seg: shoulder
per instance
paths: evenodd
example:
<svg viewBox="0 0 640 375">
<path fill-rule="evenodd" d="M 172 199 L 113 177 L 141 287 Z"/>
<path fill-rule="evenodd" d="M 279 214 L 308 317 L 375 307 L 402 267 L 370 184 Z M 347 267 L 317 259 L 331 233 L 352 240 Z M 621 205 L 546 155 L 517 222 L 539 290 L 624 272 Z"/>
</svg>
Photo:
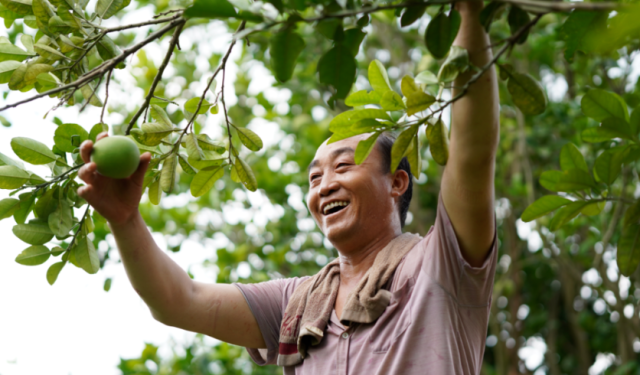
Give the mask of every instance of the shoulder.
<svg viewBox="0 0 640 375">
<path fill-rule="evenodd" d="M 419 274 L 427 252 L 427 245 L 433 232 L 433 226 L 429 231 L 403 258 L 397 267 L 394 274 L 391 285 L 389 290 L 393 292 L 403 287 L 407 282 L 414 283 Z"/>
</svg>

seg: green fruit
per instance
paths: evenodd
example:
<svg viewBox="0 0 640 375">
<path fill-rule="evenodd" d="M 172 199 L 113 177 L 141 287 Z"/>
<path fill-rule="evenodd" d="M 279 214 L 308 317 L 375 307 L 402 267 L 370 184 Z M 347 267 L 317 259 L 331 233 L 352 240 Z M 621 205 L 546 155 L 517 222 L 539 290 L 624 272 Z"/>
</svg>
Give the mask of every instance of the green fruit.
<svg viewBox="0 0 640 375">
<path fill-rule="evenodd" d="M 123 136 L 110 136 L 97 141 L 94 146 L 91 156 L 91 161 L 95 162 L 97 166 L 97 171 L 104 176 L 116 179 L 121 179 L 129 177 L 135 172 L 138 167 L 140 158 L 140 153 L 136 144 L 130 138 Z"/>
</svg>

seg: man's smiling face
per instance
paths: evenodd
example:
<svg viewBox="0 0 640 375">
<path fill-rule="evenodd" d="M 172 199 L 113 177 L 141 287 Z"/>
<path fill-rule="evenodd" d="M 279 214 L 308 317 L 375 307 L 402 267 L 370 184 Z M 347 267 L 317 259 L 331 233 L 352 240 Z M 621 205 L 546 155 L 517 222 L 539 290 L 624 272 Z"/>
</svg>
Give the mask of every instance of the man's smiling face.
<svg viewBox="0 0 640 375">
<path fill-rule="evenodd" d="M 368 135 L 361 135 L 342 140 L 328 145 L 324 143 L 318 150 L 309 168 L 309 179 L 310 187 L 307 201 L 308 207 L 314 219 L 322 231 L 334 245 L 348 242 L 352 243 L 374 238 L 380 233 L 401 228 L 396 201 L 406 188 L 398 185 L 395 176 L 384 172 L 382 155 L 377 145 L 365 161 L 360 165 L 355 164 L 354 157 L 358 142 L 368 137 Z"/>
</svg>

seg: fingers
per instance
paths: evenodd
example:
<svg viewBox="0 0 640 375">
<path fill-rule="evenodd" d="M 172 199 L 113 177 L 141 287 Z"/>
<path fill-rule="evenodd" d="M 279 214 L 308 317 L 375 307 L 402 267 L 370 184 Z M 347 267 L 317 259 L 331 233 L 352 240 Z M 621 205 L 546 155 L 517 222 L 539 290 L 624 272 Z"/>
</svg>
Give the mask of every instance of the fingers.
<svg viewBox="0 0 640 375">
<path fill-rule="evenodd" d="M 95 163 L 91 162 L 88 162 L 88 163 L 81 167 L 78 172 L 78 177 L 79 177 L 86 183 L 90 185 L 91 185 L 95 184 L 98 177 L 96 170 L 97 167 Z"/>
<path fill-rule="evenodd" d="M 85 199 L 88 203 L 93 205 L 92 202 L 94 202 L 96 194 L 95 188 L 91 185 L 84 185 L 86 186 L 82 186 L 77 189 L 77 193 L 81 198 Z"/>
<path fill-rule="evenodd" d="M 99 133 L 96 138 L 96 142 L 106 137 L 108 137 L 108 133 L 106 132 L 101 132 L 103 133 Z"/>
<path fill-rule="evenodd" d="M 80 149 L 80 154 L 82 158 L 85 163 L 89 163 L 90 161 L 90 157 L 93 147 L 93 142 L 90 140 L 86 140 L 81 144 Z"/>
<path fill-rule="evenodd" d="M 138 168 L 130 178 L 132 182 L 133 182 L 139 186 L 143 186 L 144 177 L 149 165 L 151 158 L 151 154 L 148 152 L 144 152 L 140 157 L 140 162 Z"/>
</svg>

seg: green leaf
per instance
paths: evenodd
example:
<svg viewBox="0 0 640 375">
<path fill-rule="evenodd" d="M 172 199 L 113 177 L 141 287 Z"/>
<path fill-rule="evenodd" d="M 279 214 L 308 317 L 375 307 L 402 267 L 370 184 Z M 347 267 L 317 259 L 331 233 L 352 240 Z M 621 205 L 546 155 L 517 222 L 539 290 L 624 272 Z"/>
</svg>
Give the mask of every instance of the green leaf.
<svg viewBox="0 0 640 375">
<path fill-rule="evenodd" d="M 405 27 L 410 25 L 422 17 L 426 10 L 426 6 L 419 5 L 415 6 L 406 7 L 401 18 L 401 27 Z"/>
<path fill-rule="evenodd" d="M 99 54 L 102 59 L 106 61 L 114 58 L 122 53 L 119 48 L 112 39 L 107 36 L 105 36 L 99 40 L 96 46 Z M 124 68 L 124 66 L 117 65 L 118 68 Z"/>
<path fill-rule="evenodd" d="M 500 2 L 492 1 L 486 6 L 482 10 L 480 14 L 480 22 L 483 27 L 488 34 L 491 25 L 495 17 L 499 14 L 501 10 L 506 4 Z"/>
<path fill-rule="evenodd" d="M 98 0 L 95 9 L 97 16 L 103 19 L 107 19 L 113 16 L 119 11 L 129 5 L 130 0 Z"/>
<path fill-rule="evenodd" d="M 322 56 L 319 61 L 317 68 L 319 75 L 319 79 L 320 83 L 331 85 L 335 88 L 336 92 L 334 95 L 338 100 L 344 98 L 348 95 L 356 75 L 356 62 L 348 47 L 338 44 Z"/>
<path fill-rule="evenodd" d="M 329 130 L 333 132 L 337 132 L 355 123 L 365 119 L 378 119 L 391 120 L 391 119 L 386 111 L 379 109 L 358 109 L 343 112 L 332 119 L 329 126 Z"/>
<path fill-rule="evenodd" d="M 41 165 L 51 163 L 57 159 L 56 155 L 45 145 L 38 141 L 24 137 L 16 137 L 11 140 L 11 146 L 16 155 L 21 159 L 33 165 Z"/>
<path fill-rule="evenodd" d="M 156 123 L 142 123 L 141 129 L 144 133 L 140 140 L 144 144 L 148 146 L 156 146 L 160 144 L 162 140 L 168 136 L 173 133 L 173 128 L 171 125 L 167 126 L 168 125 L 158 122 Z"/>
<path fill-rule="evenodd" d="M 12 230 L 15 236 L 24 242 L 33 245 L 43 245 L 48 242 L 52 239 L 54 235 L 50 229 L 47 222 L 39 221 L 33 221 L 27 224 L 18 224 L 14 226 Z"/>
<path fill-rule="evenodd" d="M 169 128 L 169 127 L 173 128 L 173 124 L 166 113 L 160 106 L 151 103 L 150 108 L 150 113 L 152 118 L 156 120 L 156 122 L 163 124 L 165 127 Z"/>
<path fill-rule="evenodd" d="M 193 168 L 188 162 L 187 157 L 186 157 L 182 154 L 178 154 L 178 160 L 181 167 L 184 172 L 190 175 L 195 175 L 198 171 Z"/>
<path fill-rule="evenodd" d="M 415 81 L 417 84 L 428 85 L 433 85 L 438 84 L 438 79 L 435 74 L 434 74 L 430 71 L 427 70 L 420 73 L 415 77 Z"/>
<path fill-rule="evenodd" d="M 382 132 L 375 132 L 365 140 L 360 140 L 356 148 L 355 155 L 355 163 L 358 165 L 362 164 L 367 158 L 371 152 L 374 148 L 376 144 L 377 139 Z"/>
<path fill-rule="evenodd" d="M 451 51 L 439 70 L 437 78 L 439 82 L 445 83 L 454 81 L 457 76 L 467 70 L 469 65 L 469 57 L 466 49 L 456 46 L 452 46 Z"/>
<path fill-rule="evenodd" d="M 577 50 L 583 50 L 582 42 L 586 35 L 588 35 L 590 29 L 592 29 L 601 22 L 602 19 L 606 20 L 608 13 L 606 12 L 595 12 L 586 10 L 574 10 L 566 20 L 560 29 L 558 34 L 559 38 L 565 41 L 565 57 L 569 62 L 573 62 L 573 56 Z"/>
<path fill-rule="evenodd" d="M 238 157 L 237 156 L 235 165 L 236 172 L 240 180 L 247 189 L 251 191 L 257 191 L 257 181 L 253 172 L 250 167 L 245 161 Z"/>
<path fill-rule="evenodd" d="M 409 148 L 405 154 L 410 164 L 411 172 L 415 178 L 419 178 L 421 171 L 421 162 L 419 142 L 418 136 L 413 138 L 413 139 Z"/>
<path fill-rule="evenodd" d="M 11 44 L 1 43 L 0 46 L 0 62 L 12 60 L 17 61 L 22 61 L 29 57 L 34 56 L 34 55 L 15 46 Z"/>
<path fill-rule="evenodd" d="M 556 186 L 559 182 L 564 172 L 558 171 L 551 170 L 553 171 L 546 171 L 541 174 L 539 181 L 542 186 L 551 191 L 559 191 Z"/>
<path fill-rule="evenodd" d="M 186 135 L 186 139 L 185 142 L 188 155 L 189 159 L 200 160 L 204 159 L 205 156 L 197 140 L 195 133 L 193 132 Z"/>
<path fill-rule="evenodd" d="M 36 196 L 34 193 L 24 193 L 19 196 L 20 201 L 20 205 L 19 209 L 17 209 L 13 215 L 16 223 L 20 224 L 24 224 L 30 212 L 33 210 L 35 202 Z"/>
<path fill-rule="evenodd" d="M 640 224 L 640 199 L 634 203 L 634 204 L 629 207 L 625 213 L 624 220 L 624 228 L 634 224 Z"/>
<path fill-rule="evenodd" d="M 616 138 L 631 139 L 631 132 L 629 124 L 623 120 L 611 117 L 603 120 L 599 127 L 587 128 L 581 134 L 582 139 L 586 142 L 595 143 L 606 141 Z"/>
<path fill-rule="evenodd" d="M 507 84 L 507 88 L 512 97 L 512 100 L 517 107 L 526 115 L 537 115 L 544 112 L 547 104 L 547 100 L 542 87 L 539 82 L 529 75 L 513 71 L 509 73 L 509 79 Z"/>
<path fill-rule="evenodd" d="M 96 139 L 99 134 L 104 132 L 108 132 L 109 128 L 107 124 L 102 123 L 98 123 L 92 127 L 89 133 L 88 138 L 95 143 Z"/>
<path fill-rule="evenodd" d="M 426 133 L 429 143 L 429 147 L 433 160 L 440 165 L 446 165 L 449 155 L 449 148 L 447 131 L 443 122 L 440 118 L 435 124 L 429 124 L 426 129 Z"/>
<path fill-rule="evenodd" d="M 511 35 L 513 36 L 517 33 L 530 22 L 530 18 L 528 13 L 521 8 L 517 6 L 512 4 L 508 16 L 508 22 L 510 29 Z M 517 40 L 517 44 L 523 44 L 526 40 L 530 30 L 526 30 Z"/>
<path fill-rule="evenodd" d="M 562 226 L 567 223 L 580 214 L 580 213 L 585 206 L 590 203 L 583 201 L 575 201 L 568 204 L 562 208 L 556 213 L 552 219 L 549 224 L 549 229 L 552 231 L 558 230 Z"/>
<path fill-rule="evenodd" d="M 425 38 L 427 48 L 434 58 L 439 59 L 444 58 L 451 48 L 460 27 L 461 21 L 461 17 L 458 11 L 452 10 L 448 16 L 441 12 L 433 18 L 426 29 Z"/>
<path fill-rule="evenodd" d="M 20 15 L 29 15 L 33 14 L 32 6 L 32 2 L 29 0 L 0 0 L 0 2 L 5 8 Z"/>
<path fill-rule="evenodd" d="M 92 241 L 87 237 L 82 237 L 77 240 L 77 244 L 74 246 L 72 251 L 78 266 L 90 274 L 94 274 L 98 272 L 100 265 L 100 261 L 96 250 Z"/>
<path fill-rule="evenodd" d="M 562 176 L 558 182 L 555 187 L 558 191 L 571 192 L 581 190 L 585 190 L 596 187 L 596 183 L 590 173 L 580 169 L 572 169 L 563 172 Z"/>
<path fill-rule="evenodd" d="M 79 125 L 71 123 L 67 123 L 59 126 L 56 130 L 54 136 L 54 141 L 56 146 L 61 150 L 65 152 L 73 152 L 77 147 L 72 144 L 71 137 L 75 135 L 80 136 L 80 143 L 90 138 L 86 130 Z"/>
<path fill-rule="evenodd" d="M 589 172 L 589 169 L 584 158 L 584 157 L 577 147 L 577 146 L 572 143 L 566 143 L 561 150 L 560 159 L 561 170 L 565 171 L 576 168 L 584 170 L 585 172 Z"/>
<path fill-rule="evenodd" d="M 67 235 L 74 225 L 73 218 L 73 212 L 71 206 L 66 198 L 60 199 L 56 210 L 48 216 L 48 223 L 49 227 L 54 234 L 58 237 L 63 237 Z"/>
<path fill-rule="evenodd" d="M 176 178 L 177 155 L 171 155 L 165 159 L 162 169 L 160 179 L 160 185 L 163 191 L 168 194 L 171 193 L 174 187 Z"/>
<path fill-rule="evenodd" d="M 391 154 L 391 173 L 395 173 L 396 169 L 409 148 L 414 137 L 416 137 L 419 129 L 419 125 L 414 125 L 407 128 L 399 134 L 392 147 Z"/>
<path fill-rule="evenodd" d="M 405 105 L 400 95 L 394 91 L 390 90 L 385 92 L 382 97 L 380 104 L 383 109 L 387 111 L 394 111 L 401 110 L 405 109 Z"/>
<path fill-rule="evenodd" d="M 10 217 L 20 208 L 20 200 L 13 198 L 6 198 L 1 200 L 0 201 L 0 220 Z"/>
<path fill-rule="evenodd" d="M 249 129 L 245 128 L 235 127 L 237 131 L 239 137 L 243 145 L 252 151 L 258 151 L 263 148 L 263 143 L 260 137 L 255 133 Z"/>
<path fill-rule="evenodd" d="M 358 53 L 360 49 L 360 46 L 366 35 L 367 34 L 358 28 L 353 28 L 351 29 L 345 30 L 345 39 L 343 43 L 351 52 L 352 56 L 355 57 Z"/>
<path fill-rule="evenodd" d="M 198 144 L 202 150 L 207 151 L 213 151 L 220 154 L 224 153 L 226 149 L 224 145 L 220 143 L 214 141 L 206 134 L 198 134 L 197 137 Z"/>
<path fill-rule="evenodd" d="M 383 93 L 387 91 L 392 90 L 390 84 L 386 70 L 383 64 L 379 60 L 375 59 L 369 64 L 368 72 L 368 76 L 369 82 L 374 91 L 377 91 Z"/>
<path fill-rule="evenodd" d="M 604 208 L 605 204 L 605 202 L 601 201 L 595 201 L 597 202 L 592 202 L 587 204 L 581 211 L 582 214 L 586 216 L 595 216 L 600 214 Z"/>
<path fill-rule="evenodd" d="M 415 80 L 411 77 L 407 75 L 406 75 L 402 78 L 401 83 L 401 89 L 402 93 L 405 97 L 415 93 L 421 91 L 419 87 L 416 84 Z"/>
<path fill-rule="evenodd" d="M 570 200 L 556 195 L 547 195 L 540 198 L 528 206 L 523 213 L 521 219 L 524 222 L 528 222 L 532 221 L 553 211 L 570 203 Z"/>
<path fill-rule="evenodd" d="M 205 194 L 212 188 L 216 181 L 220 179 L 224 174 L 224 166 L 219 166 L 217 167 L 208 167 L 197 172 L 191 182 L 190 187 L 191 194 L 195 197 L 199 197 Z"/>
<path fill-rule="evenodd" d="M 193 5 L 185 11 L 185 15 L 189 17 L 221 18 L 237 17 L 237 12 L 231 3 L 225 0 L 196 0 Z"/>
<path fill-rule="evenodd" d="M 635 109 L 634 109 L 631 115 L 630 120 L 630 127 L 629 125 L 630 131 L 630 135 L 636 140 L 640 131 L 640 107 L 639 107 Z"/>
<path fill-rule="evenodd" d="M 190 99 L 185 103 L 184 108 L 187 112 L 194 113 L 195 113 L 201 98 L 199 97 L 195 97 Z M 203 99 L 202 103 L 199 110 L 198 109 L 198 114 L 206 114 L 207 111 L 211 105 L 206 99 Z"/>
<path fill-rule="evenodd" d="M 56 186 L 47 190 L 38 200 L 34 207 L 35 211 L 36 217 L 44 219 L 47 219 L 50 214 L 54 212 L 57 208 L 58 204 L 58 191 L 59 187 Z"/>
<path fill-rule="evenodd" d="M 414 115 L 414 114 L 425 110 L 431 106 L 436 100 L 436 98 L 432 96 L 421 91 L 408 95 L 406 98 L 406 102 L 407 110 L 406 112 L 408 116 Z"/>
<path fill-rule="evenodd" d="M 47 280 L 50 285 L 53 285 L 57 279 L 60 272 L 64 266 L 66 262 L 57 262 L 59 263 L 55 263 L 48 268 L 46 276 Z"/>
<path fill-rule="evenodd" d="M 365 119 L 347 127 L 341 128 L 339 131 L 334 133 L 327 142 L 329 144 L 345 139 L 349 138 L 353 136 L 365 133 L 369 133 L 380 130 L 382 131 L 386 130 L 386 126 L 376 120 L 370 119 Z"/>
<path fill-rule="evenodd" d="M 219 109 L 217 104 L 213 106 L 210 109 L 210 113 L 214 115 L 219 113 Z"/>
<path fill-rule="evenodd" d="M 95 85 L 92 83 L 88 83 L 80 88 L 81 93 L 85 100 L 89 100 L 89 103 L 94 106 L 98 107 L 102 107 L 104 105 L 98 96 L 98 95 L 95 91 Z"/>
<path fill-rule="evenodd" d="M 62 59 L 68 59 L 66 56 L 56 49 L 51 47 L 47 45 L 36 43 L 34 46 L 35 51 L 42 57 L 55 61 Z"/>
<path fill-rule="evenodd" d="M 7 165 L 5 166 L 0 166 L 0 189 L 8 189 L 10 190 L 18 188 L 25 184 L 29 178 L 29 173 L 21 169 L 11 165 Z"/>
<path fill-rule="evenodd" d="M 630 277 L 634 274 L 640 263 L 640 224 L 636 223 L 628 226 L 624 229 L 621 237 L 617 245 L 617 264 L 620 271 L 625 276 Z"/>
<path fill-rule="evenodd" d="M 315 30 L 320 34 L 329 39 L 334 40 L 338 29 L 342 32 L 343 31 L 342 24 L 342 20 L 335 18 L 327 18 L 329 19 L 324 19 L 317 22 L 315 26 Z"/>
<path fill-rule="evenodd" d="M 103 289 L 105 292 L 109 292 L 111 288 L 112 284 L 112 279 L 110 278 L 106 278 L 103 285 Z"/>
<path fill-rule="evenodd" d="M 608 118 L 613 117 L 621 120 L 627 123 L 629 122 L 629 114 L 625 103 L 617 94 L 600 89 L 591 89 L 583 97 L 581 101 L 581 107 L 584 114 L 589 117 L 597 121 L 602 121 Z"/>
<path fill-rule="evenodd" d="M 42 264 L 48 260 L 51 254 L 48 248 L 44 246 L 40 245 L 35 245 L 29 247 L 24 250 L 16 257 L 15 261 L 21 265 L 32 266 L 38 265 Z"/>
<path fill-rule="evenodd" d="M 150 202 L 154 205 L 158 205 L 160 202 L 162 195 L 162 190 L 160 187 L 160 180 L 159 178 L 149 186 L 149 194 L 148 192 Z"/>
<path fill-rule="evenodd" d="M 0 84 L 10 83 L 9 82 L 10 78 L 13 73 L 18 67 L 22 65 L 19 61 L 4 61 L 0 62 Z"/>
<path fill-rule="evenodd" d="M 610 186 L 618 177 L 622 169 L 623 161 L 627 154 L 626 152 L 616 152 L 612 150 L 608 150 L 599 155 L 595 162 L 594 171 L 600 180 Z"/>
<path fill-rule="evenodd" d="M 14 70 L 9 79 L 9 89 L 14 91 L 18 90 L 22 90 L 26 85 L 25 80 L 24 82 L 24 77 L 28 68 L 27 64 L 23 63 Z M 0 43 L 0 48 L 2 45 Z"/>
<path fill-rule="evenodd" d="M 382 95 L 379 91 L 375 91 L 367 92 L 367 90 L 361 90 L 351 94 L 346 98 L 345 103 L 348 106 L 354 107 L 359 106 L 363 106 L 369 104 L 380 104 L 381 98 L 382 100 Z"/>
<path fill-rule="evenodd" d="M 291 77 L 295 67 L 297 58 L 305 47 L 305 43 L 301 36 L 290 27 L 286 27 L 275 34 L 271 37 L 269 48 L 271 60 L 271 67 L 274 73 L 275 78 L 280 82 L 287 82 Z"/>
</svg>

